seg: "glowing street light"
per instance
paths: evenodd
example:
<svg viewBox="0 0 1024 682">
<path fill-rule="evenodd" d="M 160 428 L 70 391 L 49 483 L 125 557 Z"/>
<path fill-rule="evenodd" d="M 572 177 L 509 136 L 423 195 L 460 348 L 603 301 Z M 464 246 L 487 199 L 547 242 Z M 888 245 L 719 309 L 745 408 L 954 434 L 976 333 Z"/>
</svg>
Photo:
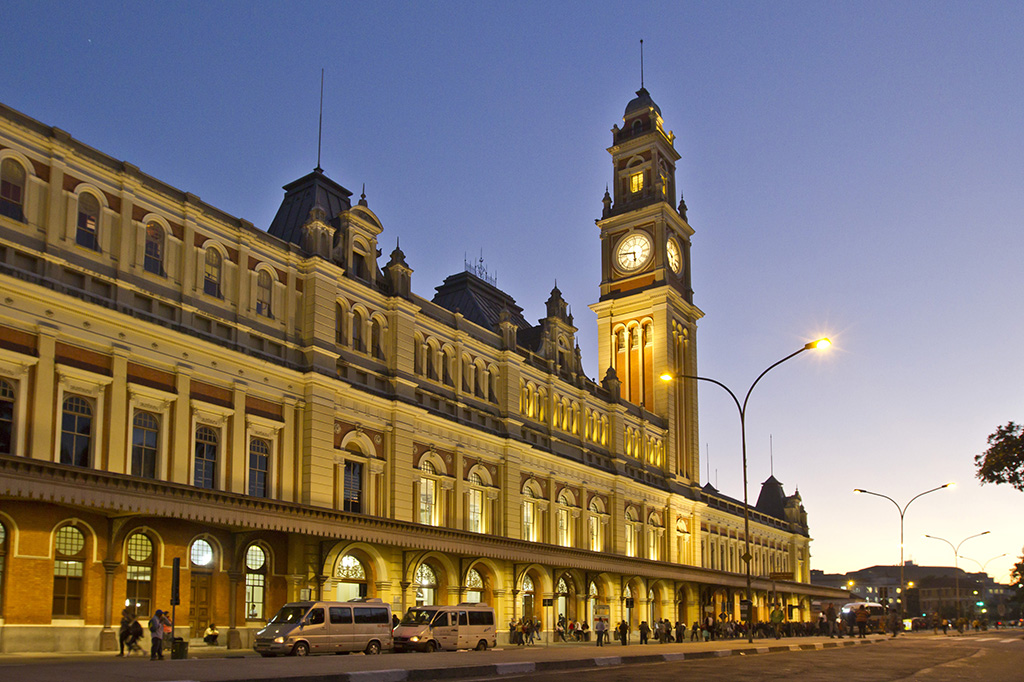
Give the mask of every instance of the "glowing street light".
<svg viewBox="0 0 1024 682">
<path fill-rule="evenodd" d="M 910 504 L 922 496 L 936 491 L 954 486 L 956 482 L 950 482 L 940 486 L 927 490 L 918 494 L 912 498 L 902 507 L 892 498 L 882 494 L 862 489 L 854 489 L 854 494 L 867 494 L 887 499 L 895 505 L 900 515 L 900 599 L 899 597 L 901 619 L 905 615 L 903 593 L 904 589 L 904 519 L 906 511 Z"/>
<path fill-rule="evenodd" d="M 991 561 L 1007 556 L 1007 553 L 1003 553 L 987 560 L 983 563 L 975 559 L 961 555 L 960 554 L 960 558 L 966 559 L 978 564 L 981 569 L 981 572 L 985 572 L 987 566 Z"/>
<path fill-rule="evenodd" d="M 659 377 L 664 381 L 672 381 L 676 379 L 688 379 L 713 383 L 724 389 L 732 398 L 739 411 L 741 430 L 743 485 L 744 532 L 744 554 L 741 558 L 745 564 L 746 580 L 747 624 L 748 643 L 753 643 L 753 606 L 751 580 L 751 561 L 749 520 L 748 487 L 745 421 L 747 403 L 754 388 L 769 371 L 806 350 L 825 349 L 832 345 L 828 338 L 823 338 L 807 343 L 801 348 L 769 366 L 754 381 L 749 388 L 742 403 L 733 391 L 720 381 L 702 376 L 675 374 L 666 371 Z"/>
<path fill-rule="evenodd" d="M 962 617 L 962 605 L 960 601 L 959 580 L 959 570 L 958 565 L 959 549 L 967 540 L 985 535 L 990 533 L 990 531 L 986 531 L 966 537 L 955 546 L 947 539 L 925 534 L 924 537 L 939 540 L 947 543 L 954 551 L 955 585 L 955 590 L 957 605 L 958 619 Z"/>
</svg>

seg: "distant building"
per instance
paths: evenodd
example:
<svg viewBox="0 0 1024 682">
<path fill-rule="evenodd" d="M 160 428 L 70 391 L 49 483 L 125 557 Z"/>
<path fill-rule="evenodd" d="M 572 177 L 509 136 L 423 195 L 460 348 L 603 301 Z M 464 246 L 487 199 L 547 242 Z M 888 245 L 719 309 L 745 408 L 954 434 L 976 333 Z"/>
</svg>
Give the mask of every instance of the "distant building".
<svg viewBox="0 0 1024 682">
<path fill-rule="evenodd" d="M 660 373 L 689 374 L 696 370 L 696 325 L 703 313 L 692 303 L 690 228 L 675 182 L 675 139 L 647 91 L 641 88 L 612 132 L 612 186 L 597 222 L 602 248 L 598 317 L 601 382 L 585 377 L 569 306 L 555 287 L 537 324 L 479 268 L 447 277 L 431 299 L 413 293 L 411 267 L 397 246 L 379 266 L 383 224 L 367 203 L 317 169 L 287 185 L 278 214 L 264 231 L 19 112 L 0 107 L 0 650 L 114 649 L 119 615 L 126 606 L 143 617 L 170 606 L 173 560 L 181 560 L 178 634 L 194 636 L 215 620 L 230 647 L 249 646 L 253 633 L 285 602 L 302 598 L 380 597 L 400 612 L 416 604 L 493 603 L 503 624 L 524 616 L 538 618 L 549 632 L 557 618 L 692 621 L 707 612 L 738 615 L 745 590 L 743 503 L 700 483 L 696 388 L 691 381 L 661 382 Z M 812 598 L 841 593 L 810 586 L 810 535 L 801 499 L 770 477 L 749 515 L 755 615 L 763 619 L 775 597 L 807 619 Z"/>
</svg>

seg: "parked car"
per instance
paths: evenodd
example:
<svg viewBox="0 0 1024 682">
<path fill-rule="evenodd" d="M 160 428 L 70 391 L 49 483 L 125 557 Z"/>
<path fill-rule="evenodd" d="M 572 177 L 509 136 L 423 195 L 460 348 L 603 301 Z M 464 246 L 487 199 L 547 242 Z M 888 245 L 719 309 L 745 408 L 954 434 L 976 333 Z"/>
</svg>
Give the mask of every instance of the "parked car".
<svg viewBox="0 0 1024 682">
<path fill-rule="evenodd" d="M 486 604 L 472 603 L 462 603 L 455 606 L 422 606 L 409 609 L 394 631 L 394 648 L 396 652 L 411 650 L 426 651 L 468 649 L 485 650 L 496 645 L 496 626 L 494 609 Z"/>
<path fill-rule="evenodd" d="M 362 652 L 373 655 L 393 648 L 392 624 L 390 604 L 378 599 L 356 599 L 346 602 L 311 601 L 295 602 L 284 605 L 265 627 L 256 633 L 254 650 L 262 656 L 289 655 L 304 656 L 308 654 Z"/>
</svg>

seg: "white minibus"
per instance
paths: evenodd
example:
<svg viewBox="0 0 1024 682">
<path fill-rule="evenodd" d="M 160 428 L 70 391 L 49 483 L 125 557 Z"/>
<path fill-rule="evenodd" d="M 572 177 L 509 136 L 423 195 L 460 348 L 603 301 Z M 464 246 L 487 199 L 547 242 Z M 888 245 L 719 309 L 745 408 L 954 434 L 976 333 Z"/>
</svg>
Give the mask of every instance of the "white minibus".
<svg viewBox="0 0 1024 682">
<path fill-rule="evenodd" d="M 265 627 L 256 633 L 254 650 L 262 656 L 289 655 L 302 656 L 323 653 L 344 653 L 360 651 L 373 655 L 392 648 L 392 618 L 389 604 L 379 599 L 373 598 L 338 602 L 316 601 L 295 602 L 284 605 Z"/>
<path fill-rule="evenodd" d="M 486 604 L 476 603 L 462 603 L 455 606 L 425 606 L 410 608 L 394 631 L 394 648 L 396 652 L 414 650 L 431 652 L 439 650 L 475 649 L 481 651 L 496 646 L 496 626 L 494 609 Z"/>
</svg>

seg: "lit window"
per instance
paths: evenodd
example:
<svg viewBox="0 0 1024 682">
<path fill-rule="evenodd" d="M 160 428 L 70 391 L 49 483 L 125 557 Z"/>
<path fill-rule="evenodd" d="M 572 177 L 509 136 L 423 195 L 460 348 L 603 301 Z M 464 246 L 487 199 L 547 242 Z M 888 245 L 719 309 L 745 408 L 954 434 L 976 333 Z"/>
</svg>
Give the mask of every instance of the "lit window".
<svg viewBox="0 0 1024 682">
<path fill-rule="evenodd" d="M 250 496 L 257 497 L 267 497 L 269 487 L 268 474 L 269 476 L 270 446 L 265 439 L 252 439 L 250 443 L 249 456 L 249 480 L 248 491 Z"/>
<path fill-rule="evenodd" d="M 91 406 L 87 400 L 78 396 L 72 396 L 65 399 L 63 407 L 60 453 L 60 464 L 88 467 L 90 463 L 91 437 L 93 416 Z"/>
<path fill-rule="evenodd" d="M 434 477 L 435 469 L 429 461 L 423 461 L 419 468 L 422 474 L 420 478 L 419 503 L 419 523 L 427 525 L 437 525 L 437 482 Z"/>
<path fill-rule="evenodd" d="M 25 223 L 24 204 L 26 173 L 22 165 L 13 159 L 7 158 L 0 165 L 0 215 L 20 221 Z"/>
<path fill-rule="evenodd" d="M 266 555 L 263 549 L 257 545 L 251 545 L 246 551 L 245 601 L 245 613 L 248 620 L 259 620 L 264 618 L 264 610 L 266 575 Z"/>
<path fill-rule="evenodd" d="M 100 206 L 96 197 L 89 193 L 82 193 L 79 198 L 76 237 L 76 244 L 94 250 L 99 248 L 97 235 L 100 212 Z"/>
<path fill-rule="evenodd" d="M 85 540 L 82 532 L 72 526 L 63 526 L 55 533 L 53 600 L 52 615 L 57 616 L 80 616 L 83 587 L 85 549 Z"/>
<path fill-rule="evenodd" d="M 416 595 L 416 606 L 431 605 L 435 604 L 435 598 L 437 587 L 437 579 L 436 574 L 432 568 L 427 564 L 423 563 L 417 569 L 415 573 Z"/>
<path fill-rule="evenodd" d="M 483 532 L 483 493 L 480 489 L 471 488 L 468 492 L 468 530 L 471 532 Z"/>
<path fill-rule="evenodd" d="M 197 539 L 192 545 L 190 552 L 190 559 L 193 564 L 200 567 L 208 567 L 212 563 L 214 558 L 213 549 L 209 542 L 204 539 Z"/>
<path fill-rule="evenodd" d="M 336 597 L 339 602 L 366 596 L 368 583 L 366 570 L 362 563 L 355 556 L 345 555 L 338 561 L 335 571 L 335 576 L 338 580 L 336 591 Z"/>
<path fill-rule="evenodd" d="M 269 318 L 273 317 L 271 308 L 272 296 L 272 278 L 269 272 L 265 270 L 260 270 L 257 279 L 256 314 Z"/>
<path fill-rule="evenodd" d="M 538 542 L 537 505 L 535 501 L 536 496 L 534 491 L 530 488 L 524 489 L 523 512 L 523 539 L 527 541 L 534 542 Z"/>
<path fill-rule="evenodd" d="M 344 511 L 356 513 L 362 513 L 362 473 L 363 467 L 362 463 L 354 461 L 346 461 L 344 465 L 344 474 L 343 507 Z"/>
<path fill-rule="evenodd" d="M 194 485 L 200 488 L 215 489 L 217 484 L 218 435 L 214 429 L 206 426 L 197 428 L 195 444 L 194 479 Z"/>
<path fill-rule="evenodd" d="M 636 522 L 636 517 L 631 509 L 626 511 L 625 535 L 626 551 L 626 555 L 630 557 L 637 557 L 638 525 Z"/>
<path fill-rule="evenodd" d="M 164 230 L 160 225 L 154 222 L 149 222 L 146 227 L 145 240 L 144 267 L 145 271 L 158 275 L 164 275 L 163 265 L 164 255 Z"/>
<path fill-rule="evenodd" d="M 474 567 L 467 571 L 465 601 L 469 603 L 478 603 L 482 601 L 482 593 L 484 589 L 484 583 L 480 574 Z"/>
<path fill-rule="evenodd" d="M 15 393 L 13 385 L 7 381 L 0 378 L 0 454 L 13 454 L 14 416 L 14 409 Z"/>
<path fill-rule="evenodd" d="M 630 191 L 634 194 L 641 192 L 643 190 L 644 182 L 644 175 L 642 171 L 631 175 L 630 178 Z"/>
<path fill-rule="evenodd" d="M 206 252 L 205 260 L 204 281 L 204 293 L 211 296 L 221 298 L 222 256 L 215 248 L 209 248 Z"/>
<path fill-rule="evenodd" d="M 126 548 L 127 560 L 126 573 L 127 571 L 125 606 L 133 609 L 136 616 L 144 618 L 150 615 L 154 558 L 153 545 L 151 540 L 143 533 L 135 533 L 129 537 Z"/>
<path fill-rule="evenodd" d="M 4 563 L 7 552 L 6 543 L 6 538 L 7 534 L 5 526 L 0 522 L 0 614 L 3 614 L 4 572 Z"/>
<path fill-rule="evenodd" d="M 134 477 L 156 478 L 156 465 L 158 448 L 159 424 L 157 417 L 150 413 L 141 411 L 136 413 L 133 423 L 133 434 L 132 449 L 131 472 Z"/>
</svg>

